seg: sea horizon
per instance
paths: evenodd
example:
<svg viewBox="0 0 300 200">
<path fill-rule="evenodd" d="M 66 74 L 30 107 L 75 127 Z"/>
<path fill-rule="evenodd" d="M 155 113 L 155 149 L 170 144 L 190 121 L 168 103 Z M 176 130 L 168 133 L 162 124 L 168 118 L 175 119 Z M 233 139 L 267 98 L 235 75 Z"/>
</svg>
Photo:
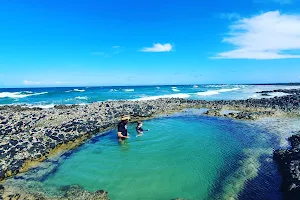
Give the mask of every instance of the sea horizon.
<svg viewBox="0 0 300 200">
<path fill-rule="evenodd" d="M 148 84 L 126 85 L 83 85 L 79 86 L 81 85 L 59 86 L 52 85 L 50 86 L 40 86 L 42 85 L 36 86 L 30 85 L 27 87 L 23 85 L 23 86 L 18 87 L 14 86 L 0 87 L 0 89 L 18 89 L 45 88 L 71 88 L 78 87 L 82 88 L 87 87 L 93 88 L 91 87 L 138 87 L 157 86 L 189 86 L 198 85 L 196 86 L 203 85 L 293 85 L 297 86 L 300 85 L 300 82 L 280 82 L 276 83 L 276 82 L 265 83 L 261 82 L 262 83 L 209 83 L 181 84 L 152 84 L 146 85 Z"/>
</svg>

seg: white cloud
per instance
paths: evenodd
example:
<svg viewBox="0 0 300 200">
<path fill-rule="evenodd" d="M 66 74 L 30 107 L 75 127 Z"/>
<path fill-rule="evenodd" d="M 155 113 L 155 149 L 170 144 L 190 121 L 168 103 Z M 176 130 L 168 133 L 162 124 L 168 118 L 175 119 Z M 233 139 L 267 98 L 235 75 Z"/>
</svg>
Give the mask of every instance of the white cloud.
<svg viewBox="0 0 300 200">
<path fill-rule="evenodd" d="M 212 58 L 227 59 L 277 59 L 296 58 L 300 58 L 300 54 L 284 53 L 287 51 L 300 51 L 300 15 L 286 15 L 282 14 L 278 11 L 271 11 L 273 12 L 268 12 L 249 18 L 240 19 L 236 21 L 229 27 L 230 31 L 227 36 L 223 38 L 223 42 L 231 44 L 235 46 L 235 49 L 230 51 L 220 53 Z"/>
<path fill-rule="evenodd" d="M 140 50 L 140 51 L 147 52 L 167 52 L 171 51 L 173 47 L 172 46 L 170 43 L 163 44 L 157 43 L 152 46 L 154 47 L 147 47 Z"/>
<path fill-rule="evenodd" d="M 40 82 L 38 82 L 25 80 L 22 82 L 26 85 L 38 85 L 42 83 Z"/>
<path fill-rule="evenodd" d="M 116 49 L 121 47 L 119 46 L 114 46 L 111 48 L 116 48 Z"/>
</svg>

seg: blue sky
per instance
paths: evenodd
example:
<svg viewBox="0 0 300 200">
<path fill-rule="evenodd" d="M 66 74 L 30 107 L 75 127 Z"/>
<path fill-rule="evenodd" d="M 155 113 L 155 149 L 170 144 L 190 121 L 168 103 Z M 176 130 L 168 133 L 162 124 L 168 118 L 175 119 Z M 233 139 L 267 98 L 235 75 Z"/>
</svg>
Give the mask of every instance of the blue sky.
<svg viewBox="0 0 300 200">
<path fill-rule="evenodd" d="M 2 0 L 0 8 L 0 87 L 62 86 L 115 85 L 178 84 L 235 83 L 300 82 L 300 0 L 255 0 L 229 1 L 161 0 L 142 1 L 122 0 L 85 1 L 67 0 L 61 1 L 53 0 L 49 1 L 31 0 L 24 1 L 8 0 Z"/>
</svg>

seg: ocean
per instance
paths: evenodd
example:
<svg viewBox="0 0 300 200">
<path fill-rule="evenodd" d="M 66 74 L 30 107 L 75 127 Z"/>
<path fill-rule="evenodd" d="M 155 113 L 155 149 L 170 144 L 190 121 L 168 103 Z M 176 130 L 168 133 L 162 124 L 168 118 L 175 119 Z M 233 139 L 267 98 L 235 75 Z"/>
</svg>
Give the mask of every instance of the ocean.
<svg viewBox="0 0 300 200">
<path fill-rule="evenodd" d="M 270 96 L 262 96 L 256 92 L 264 90 L 287 89 L 300 88 L 300 86 L 280 85 L 218 85 L 212 84 L 210 85 L 179 85 L 157 86 L 133 86 L 89 87 L 60 87 L 38 88 L 0 88 L 0 105 L 9 105 L 13 104 L 18 105 L 25 105 L 35 107 L 50 108 L 55 106 L 53 105 L 64 104 L 68 105 L 73 104 L 85 104 L 102 101 L 111 100 L 149 100 L 161 98 L 181 98 L 192 99 L 215 100 L 230 100 L 237 99 L 260 98 L 268 98 L 277 96 L 287 95 L 283 93 L 271 93 Z"/>
</svg>

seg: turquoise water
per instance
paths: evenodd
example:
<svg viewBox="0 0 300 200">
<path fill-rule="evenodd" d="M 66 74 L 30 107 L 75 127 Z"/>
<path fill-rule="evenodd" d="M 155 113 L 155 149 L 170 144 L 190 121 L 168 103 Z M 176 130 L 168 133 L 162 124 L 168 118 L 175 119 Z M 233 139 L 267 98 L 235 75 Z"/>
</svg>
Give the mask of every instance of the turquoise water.
<svg viewBox="0 0 300 200">
<path fill-rule="evenodd" d="M 271 90 L 283 88 L 299 88 L 300 86 L 274 85 L 177 85 L 175 86 L 169 85 L 167 86 L 125 86 L 119 87 L 115 86 L 99 87 L 64 87 L 54 88 L 56 87 L 48 88 L 0 88 L 0 105 L 11 104 L 24 104 L 46 108 L 52 107 L 57 104 L 84 104 L 101 101 L 110 100 L 145 100 L 161 98 L 173 98 L 171 97 L 194 99 L 214 100 L 227 99 L 236 99 L 259 98 L 266 97 L 256 93 L 256 92 L 264 90 Z M 283 95 L 282 93 L 275 93 L 271 96 L 278 96 Z"/>
<path fill-rule="evenodd" d="M 136 137 L 135 124 L 129 124 L 130 139 L 121 144 L 117 140 L 115 130 L 108 132 L 104 135 L 95 137 L 77 149 L 61 157 L 59 161 L 52 162 L 53 168 L 38 168 L 15 180 L 22 180 L 23 185 L 29 184 L 31 189 L 43 191 L 49 195 L 59 195 L 60 187 L 75 184 L 79 185 L 90 191 L 94 191 L 102 189 L 109 192 L 109 196 L 112 200 L 123 199 L 170 199 L 174 198 L 197 199 L 227 199 L 231 197 L 238 198 L 246 183 L 257 175 L 257 171 L 260 165 L 259 160 L 261 155 L 271 156 L 269 149 L 271 145 L 268 135 L 242 122 L 237 122 L 226 119 L 189 114 L 178 114 L 178 115 L 145 121 L 144 127 L 151 130 L 140 137 Z M 264 177 L 263 181 L 268 183 L 268 178 Z M 46 169 L 47 173 L 38 172 Z M 252 194 L 251 188 L 246 191 Z M 259 192 L 264 196 L 264 191 Z M 258 183 L 254 186 L 259 188 Z"/>
<path fill-rule="evenodd" d="M 145 123 L 145 127 L 150 128 L 150 132 L 145 132 L 142 137 L 137 137 L 133 126 L 130 126 L 131 138 L 123 144 L 117 143 L 114 134 L 103 137 L 93 143 L 86 144 L 61 165 L 56 173 L 45 181 L 45 185 L 62 185 L 79 184 L 88 190 L 94 191 L 98 189 L 108 190 L 110 199 L 169 199 L 177 197 L 182 197 L 192 199 L 200 199 L 207 197 L 212 187 L 228 158 L 236 155 L 241 147 L 239 141 L 231 139 L 229 132 L 222 131 L 220 126 L 208 123 L 203 123 L 191 117 L 181 118 L 182 119 L 174 118 L 153 120 Z"/>
</svg>

